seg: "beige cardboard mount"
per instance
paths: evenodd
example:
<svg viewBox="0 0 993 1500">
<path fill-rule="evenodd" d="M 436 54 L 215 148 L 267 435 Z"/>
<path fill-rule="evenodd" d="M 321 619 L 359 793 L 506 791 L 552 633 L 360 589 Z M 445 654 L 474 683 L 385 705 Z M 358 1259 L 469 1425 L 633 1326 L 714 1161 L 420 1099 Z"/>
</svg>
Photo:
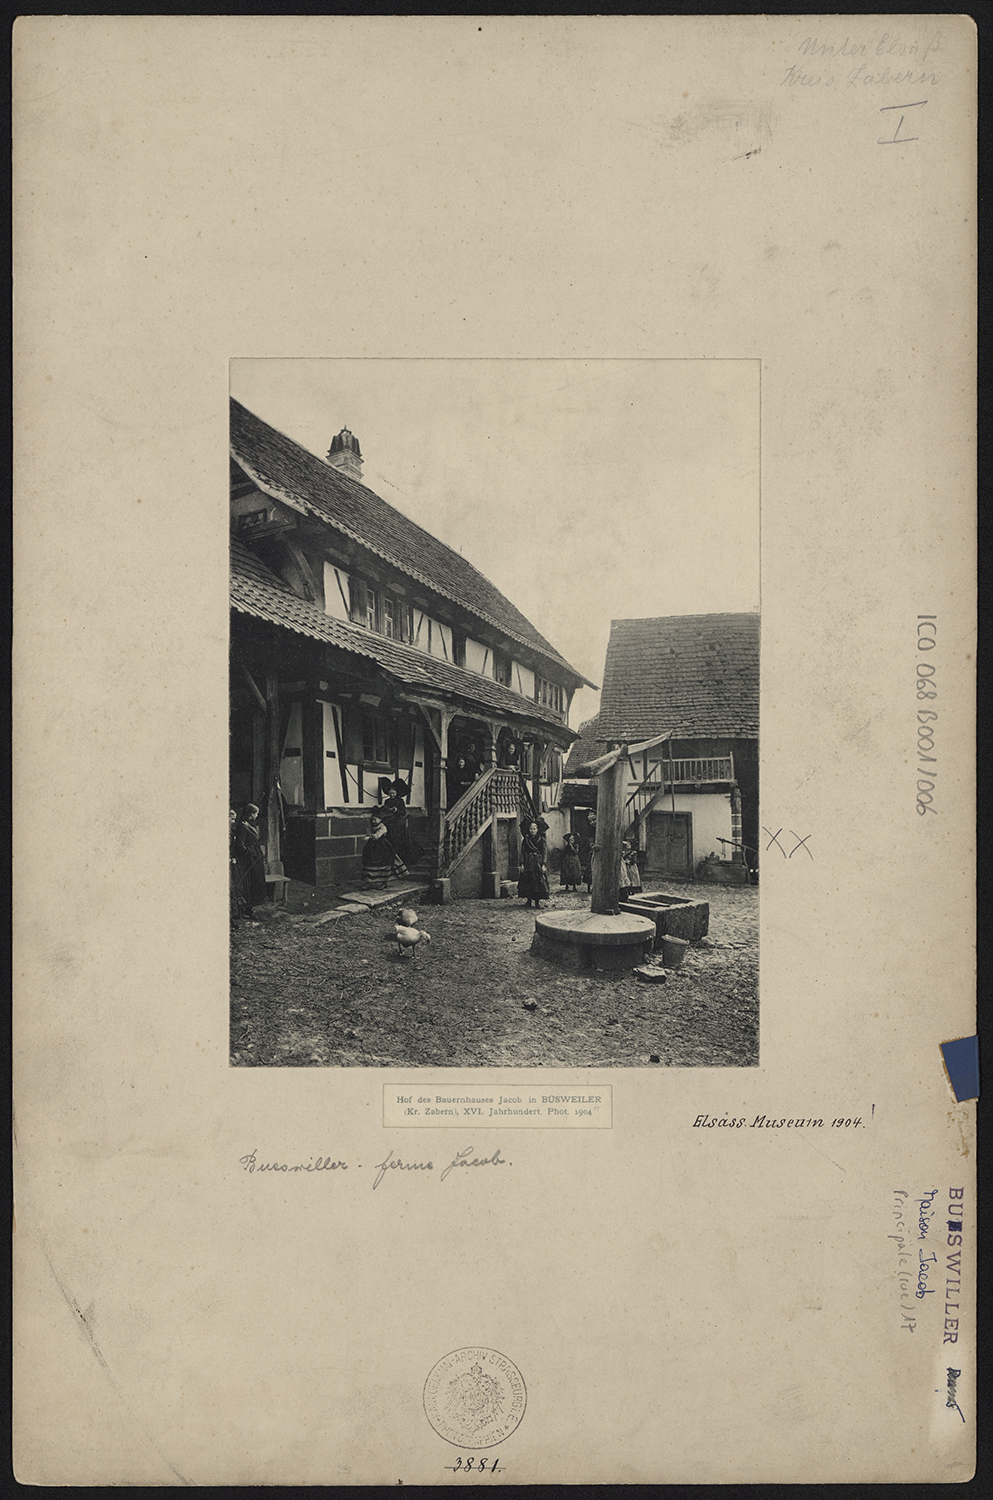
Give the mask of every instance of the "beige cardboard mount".
<svg viewBox="0 0 993 1500">
<path fill-rule="evenodd" d="M 797 17 L 26 17 L 15 29 L 16 437 L 16 1475 L 39 1486 L 461 1483 L 467 1458 L 438 1407 L 441 1377 L 489 1359 L 508 1414 L 485 1483 L 963 1481 L 973 1472 L 974 1106 L 952 1097 L 938 1044 L 972 1032 L 973 415 L 976 38 L 968 17 L 914 15 Z M 527 1081 L 612 1093 L 606 1129 L 513 1131 L 512 1173 L 371 1184 L 358 1173 L 248 1174 L 240 1159 L 380 1161 L 402 1135 L 383 1123 L 383 1087 L 418 1082 L 416 1070 L 230 1069 L 227 1059 L 226 727 L 227 398 L 232 359 L 368 359 L 397 360 L 751 361 L 761 380 L 762 825 L 808 838 L 809 858 L 769 848 L 761 885 L 761 1066 L 749 1069 L 572 1070 Z M 918 666 L 937 668 L 931 798 L 919 812 Z M 566 519 L 570 478 L 535 453 L 534 492 Z M 597 586 L 625 617 L 623 585 L 605 564 Z M 525 534 L 515 602 L 535 594 Z M 565 527 L 549 571 L 569 577 L 573 556 Z M 918 653 L 919 618 L 936 620 L 936 648 Z M 514 1084 L 481 1068 L 444 1082 Z M 604 497 L 604 525 L 623 512 L 623 485 Z M 593 569 L 570 579 L 576 617 Z M 662 556 L 657 614 L 670 609 Z"/>
</svg>

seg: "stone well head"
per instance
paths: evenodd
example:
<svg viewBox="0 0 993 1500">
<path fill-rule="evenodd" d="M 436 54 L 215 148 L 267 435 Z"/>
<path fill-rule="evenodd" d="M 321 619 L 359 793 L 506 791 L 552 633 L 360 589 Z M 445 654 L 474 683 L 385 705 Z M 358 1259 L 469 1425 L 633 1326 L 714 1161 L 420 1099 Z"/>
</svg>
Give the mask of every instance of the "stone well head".
<svg viewBox="0 0 993 1500">
<path fill-rule="evenodd" d="M 656 923 L 643 916 L 625 912 L 615 915 L 603 915 L 580 911 L 543 913 L 536 917 L 531 949 L 533 953 L 564 968 L 580 971 L 598 969 L 617 971 L 628 971 L 638 966 L 651 954 L 656 938 Z"/>
</svg>

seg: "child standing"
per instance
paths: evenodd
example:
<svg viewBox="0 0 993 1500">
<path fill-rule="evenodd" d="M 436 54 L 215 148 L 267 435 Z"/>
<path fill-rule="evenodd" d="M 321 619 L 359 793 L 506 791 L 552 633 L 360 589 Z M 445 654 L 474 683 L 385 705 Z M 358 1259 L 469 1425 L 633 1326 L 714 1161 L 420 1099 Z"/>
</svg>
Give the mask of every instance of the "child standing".
<svg viewBox="0 0 993 1500">
<path fill-rule="evenodd" d="M 582 878 L 582 870 L 579 853 L 578 836 L 571 833 L 565 835 L 560 874 L 560 882 L 566 891 L 577 891 L 579 883 Z"/>
<path fill-rule="evenodd" d="M 630 842 L 625 840 L 622 844 L 619 899 L 622 903 L 632 895 L 642 890 L 640 871 L 637 860 L 637 854 Z"/>
</svg>

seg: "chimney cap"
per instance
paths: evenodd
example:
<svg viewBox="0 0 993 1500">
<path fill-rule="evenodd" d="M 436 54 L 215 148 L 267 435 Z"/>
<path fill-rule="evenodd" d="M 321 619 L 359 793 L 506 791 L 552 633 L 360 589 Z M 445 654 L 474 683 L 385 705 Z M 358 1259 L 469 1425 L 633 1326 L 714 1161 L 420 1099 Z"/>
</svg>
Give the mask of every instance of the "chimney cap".
<svg viewBox="0 0 993 1500">
<path fill-rule="evenodd" d="M 328 457 L 344 451 L 351 451 L 361 459 L 361 450 L 357 439 L 347 427 L 343 427 L 339 433 L 332 439 L 329 451 Z"/>
</svg>

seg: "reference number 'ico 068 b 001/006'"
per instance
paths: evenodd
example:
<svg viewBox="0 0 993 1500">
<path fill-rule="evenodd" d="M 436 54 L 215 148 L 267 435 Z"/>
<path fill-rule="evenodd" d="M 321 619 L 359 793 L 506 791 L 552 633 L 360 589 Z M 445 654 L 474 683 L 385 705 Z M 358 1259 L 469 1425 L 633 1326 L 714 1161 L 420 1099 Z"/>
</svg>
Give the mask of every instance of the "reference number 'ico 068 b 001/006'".
<svg viewBox="0 0 993 1500">
<path fill-rule="evenodd" d="M 938 714 L 934 708 L 919 708 L 917 712 L 917 740 L 916 744 L 917 770 L 916 809 L 919 816 L 937 812 L 934 802 L 934 794 L 938 775 L 937 758 L 933 753 L 935 746 L 935 730 Z M 920 614 L 917 618 L 917 652 L 916 681 L 918 702 L 934 702 L 938 696 L 937 675 L 934 662 L 924 654 L 934 651 L 937 646 L 937 616 Z"/>
</svg>

